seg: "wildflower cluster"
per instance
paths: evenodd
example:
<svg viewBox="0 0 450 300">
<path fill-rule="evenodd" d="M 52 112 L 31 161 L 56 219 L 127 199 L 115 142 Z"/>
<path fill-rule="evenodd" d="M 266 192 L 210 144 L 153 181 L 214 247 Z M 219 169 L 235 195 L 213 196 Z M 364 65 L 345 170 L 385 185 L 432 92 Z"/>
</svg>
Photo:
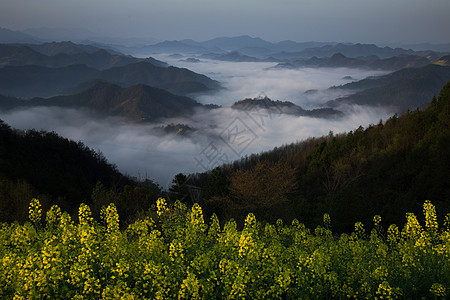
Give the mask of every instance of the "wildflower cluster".
<svg viewBox="0 0 450 300">
<path fill-rule="evenodd" d="M 237 230 L 236 222 L 232 220 L 221 226 L 215 214 L 209 222 L 205 222 L 201 207 L 196 204 L 190 209 L 180 202 L 170 205 L 162 197 L 158 201 L 154 220 L 149 217 L 138 220 L 123 231 L 119 229 L 119 216 L 113 203 L 102 210 L 103 225 L 97 223 L 92 217 L 89 207 L 83 204 L 79 207 L 78 224 L 54 205 L 46 214 L 46 226 L 38 226 L 42 219 L 42 211 L 38 199 L 32 199 L 30 206 L 30 223 L 0 224 L 0 299 L 260 299 L 361 298 L 444 298 L 450 296 L 450 234 L 448 214 L 443 226 L 439 226 L 434 205 L 428 201 L 424 203 L 424 224 L 420 223 L 415 215 L 407 214 L 406 223 L 402 228 L 392 225 L 383 232 L 380 216 L 374 216 L 374 226 L 369 233 L 362 223 L 355 223 L 355 231 L 350 234 L 332 235 L 330 215 L 324 214 L 324 227 L 320 226 L 311 231 L 296 219 L 289 226 L 279 220 L 274 224 L 260 224 L 252 213 L 248 215 L 242 231 Z"/>
<path fill-rule="evenodd" d="M 42 216 L 42 212 L 41 205 L 39 201 L 39 200 L 34 198 L 30 203 L 29 208 L 29 218 L 32 223 L 38 225 L 41 220 Z"/>
</svg>

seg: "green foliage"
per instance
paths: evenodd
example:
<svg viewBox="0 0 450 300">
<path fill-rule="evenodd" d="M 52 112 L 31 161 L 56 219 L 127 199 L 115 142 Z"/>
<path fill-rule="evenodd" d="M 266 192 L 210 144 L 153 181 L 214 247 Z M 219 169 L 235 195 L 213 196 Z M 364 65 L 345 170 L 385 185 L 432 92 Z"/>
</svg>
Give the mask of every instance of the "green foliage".
<svg viewBox="0 0 450 300">
<path fill-rule="evenodd" d="M 384 235 L 379 214 L 373 218 L 374 228 L 369 232 L 361 222 L 356 223 L 353 233 L 336 235 L 329 229 L 332 220 L 328 214 L 323 217 L 325 227 L 318 226 L 313 232 L 295 219 L 290 226 L 279 220 L 273 225 L 267 222 L 264 226 L 251 213 L 247 215 L 242 231 L 238 231 L 233 220 L 228 221 L 221 229 L 218 218 L 214 214 L 208 225 L 204 220 L 202 208 L 197 204 L 189 209 L 179 201 L 172 205 L 159 198 L 153 216 L 137 220 L 122 231 L 119 227 L 119 217 L 115 204 L 102 208 L 102 226 L 94 220 L 89 206 L 80 204 L 77 223 L 55 205 L 48 212 L 44 223 L 41 206 L 37 198 L 31 201 L 29 215 L 31 223 L 0 223 L 0 298 L 5 299 L 251 299 L 382 298 L 432 298 L 449 296 L 450 276 L 450 233 L 447 222 L 444 226 L 438 223 L 434 205 L 427 200 L 423 206 L 424 224 L 420 223 L 413 213 L 408 214 L 405 224 L 401 230 L 392 224 Z"/>
<path fill-rule="evenodd" d="M 93 212 L 96 219 L 99 220 L 100 213 L 102 209 L 112 203 L 117 207 L 117 211 L 124 218 L 123 223 L 132 223 L 136 217 L 137 214 L 147 211 L 155 202 L 160 192 L 159 187 L 153 184 L 149 186 L 135 185 L 127 185 L 121 190 L 115 190 L 113 189 L 107 190 L 101 182 L 98 182 L 92 192 L 91 196 Z"/>
<path fill-rule="evenodd" d="M 250 156 L 227 166 L 228 192 L 221 191 L 203 200 L 202 204 L 209 213 L 218 212 L 222 218 L 240 218 L 252 210 L 260 219 L 272 222 L 279 217 L 285 220 L 301 219 L 309 226 L 315 226 L 322 223 L 322 215 L 327 212 L 333 221 L 333 229 L 339 232 L 351 232 L 355 222 L 370 223 L 374 214 L 382 214 L 384 224 L 401 224 L 404 215 L 408 210 L 420 215 L 422 199 L 430 199 L 442 211 L 450 211 L 450 192 L 449 188 L 450 164 L 450 81 L 443 88 L 439 96 L 434 98 L 428 106 L 422 110 L 410 111 L 401 116 L 396 115 L 385 121 L 365 128 L 361 127 L 346 134 L 332 134 L 319 138 L 312 138 L 300 143 L 280 147 L 268 152 Z"/>
<path fill-rule="evenodd" d="M 174 201 L 178 200 L 182 201 L 186 203 L 192 203 L 192 201 L 188 188 L 188 177 L 182 173 L 178 173 L 174 178 L 172 181 L 172 185 L 169 189 L 169 195 L 168 193 L 169 199 L 171 199 L 174 203 Z"/>
<path fill-rule="evenodd" d="M 23 224 L 27 219 L 29 199 L 36 197 L 40 199 L 44 209 L 49 209 L 52 205 L 56 204 L 74 216 L 79 205 L 83 202 L 91 205 L 94 216 L 98 219 L 101 206 L 106 206 L 111 202 L 115 204 L 124 221 L 129 221 L 137 212 L 148 210 L 155 202 L 160 192 L 160 188 L 149 180 L 139 183 L 134 182 L 117 171 L 116 167 L 108 163 L 103 155 L 92 150 L 80 142 L 75 142 L 61 137 L 54 133 L 31 131 L 24 132 L 12 129 L 0 119 L 0 222 L 10 222 L 17 221 Z"/>
<path fill-rule="evenodd" d="M 223 168 L 215 167 L 208 176 L 206 181 L 205 188 L 205 198 L 208 199 L 214 196 L 227 196 L 229 192 L 228 188 L 229 188 L 230 183 L 226 172 Z"/>
</svg>

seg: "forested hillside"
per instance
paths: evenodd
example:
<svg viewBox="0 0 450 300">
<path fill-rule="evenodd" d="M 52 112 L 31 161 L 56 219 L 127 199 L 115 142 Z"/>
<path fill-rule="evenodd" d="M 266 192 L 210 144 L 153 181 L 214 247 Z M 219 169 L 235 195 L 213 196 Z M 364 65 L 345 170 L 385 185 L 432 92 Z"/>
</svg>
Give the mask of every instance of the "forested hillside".
<svg viewBox="0 0 450 300">
<path fill-rule="evenodd" d="M 449 211 L 450 184 L 449 180 L 450 152 L 450 83 L 446 84 L 438 97 L 433 99 L 426 109 L 410 111 L 400 116 L 396 115 L 384 122 L 344 134 L 334 134 L 280 147 L 268 152 L 250 156 L 202 175 L 188 177 L 187 181 L 177 182 L 179 190 L 189 193 L 189 186 L 195 186 L 204 190 L 200 203 L 208 216 L 215 212 L 224 221 L 233 218 L 241 225 L 247 213 L 252 212 L 262 221 L 274 221 L 279 218 L 288 222 L 296 217 L 310 227 L 320 224 L 324 213 L 329 213 L 333 220 L 333 228 L 339 232 L 351 230 L 356 221 L 368 222 L 375 214 L 383 214 L 386 224 L 402 224 L 406 211 L 418 213 L 424 200 L 431 200 L 441 212 Z M 15 131 L 2 122 L 0 140 L 0 161 L 1 221 L 25 221 L 27 212 L 27 205 L 30 198 L 39 196 L 45 208 L 56 203 L 69 212 L 73 212 L 81 202 L 91 204 L 96 217 L 102 207 L 112 202 L 116 204 L 123 220 L 131 219 L 140 211 L 149 209 L 160 193 L 160 189 L 149 180 L 145 186 L 135 183 L 121 174 L 100 154 L 79 143 L 62 138 L 55 133 Z M 190 197 L 183 197 L 186 202 Z"/>
<path fill-rule="evenodd" d="M 146 186 L 139 185 L 120 173 L 115 166 L 110 164 L 102 154 L 94 151 L 83 144 L 63 138 L 52 132 L 24 131 L 13 130 L 0 119 L 0 222 L 9 221 L 15 221 L 24 222 L 27 218 L 29 200 L 34 197 L 39 197 L 45 209 L 54 204 L 58 204 L 63 209 L 71 213 L 75 211 L 82 202 L 92 204 L 94 212 L 97 216 L 101 207 L 111 202 L 116 203 L 126 219 L 142 209 L 148 209 L 155 201 L 159 193 L 154 183 L 148 182 Z"/>
<path fill-rule="evenodd" d="M 332 134 L 319 138 L 311 138 L 300 143 L 280 147 L 268 152 L 244 158 L 232 164 L 215 169 L 206 176 L 197 176 L 197 181 L 192 183 L 201 186 L 205 189 L 205 196 L 201 204 L 208 213 L 218 213 L 222 219 L 234 218 L 241 221 L 247 213 L 254 212 L 258 218 L 269 221 L 281 218 L 286 221 L 297 218 L 310 226 L 320 224 L 323 213 L 329 213 L 333 221 L 333 228 L 339 231 L 349 231 L 356 221 L 368 222 L 375 214 L 382 214 L 387 224 L 395 223 L 401 224 L 407 211 L 420 212 L 422 202 L 426 199 L 433 201 L 441 212 L 450 211 L 450 150 L 450 82 L 444 86 L 438 98 L 433 98 L 427 109 L 410 111 L 400 116 L 395 115 L 386 121 L 365 128 L 361 127 L 346 134 Z"/>
</svg>

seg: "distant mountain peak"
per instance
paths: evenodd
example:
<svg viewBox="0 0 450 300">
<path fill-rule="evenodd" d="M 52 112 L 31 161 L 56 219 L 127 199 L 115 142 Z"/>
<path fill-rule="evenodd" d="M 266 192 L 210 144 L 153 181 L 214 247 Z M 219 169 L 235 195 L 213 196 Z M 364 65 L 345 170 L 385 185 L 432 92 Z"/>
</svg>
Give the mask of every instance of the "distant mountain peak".
<svg viewBox="0 0 450 300">
<path fill-rule="evenodd" d="M 403 113 L 409 109 L 413 110 L 427 104 L 430 99 L 439 92 L 443 85 L 447 83 L 450 79 L 450 67 L 433 64 L 429 64 L 419 68 L 406 68 L 381 76 L 374 78 L 368 78 L 355 82 L 349 83 L 339 87 L 334 87 L 331 89 L 344 89 L 348 91 L 354 91 L 356 93 L 333 100 L 327 102 L 327 106 L 336 107 L 340 105 L 362 105 L 386 107 L 391 109 L 392 113 Z"/>
<path fill-rule="evenodd" d="M 187 97 L 174 95 L 165 90 L 141 84 L 130 86 L 124 88 L 114 84 L 99 81 L 90 87 L 72 95 L 60 96 L 49 98 L 34 98 L 30 100 L 24 100 L 8 97 L 0 96 L 0 106 L 4 109 L 12 109 L 20 107 L 46 106 L 89 109 L 101 115 L 124 117 L 129 120 L 138 122 L 145 121 L 154 121 L 158 119 L 171 117 L 191 115 L 194 109 L 204 106 L 192 99 Z"/>
<path fill-rule="evenodd" d="M 341 58 L 346 58 L 346 56 L 345 56 L 340 52 L 336 53 L 331 56 L 332 59 Z"/>
<path fill-rule="evenodd" d="M 231 108 L 250 112 L 254 111 L 265 110 L 273 114 L 284 114 L 289 115 L 310 117 L 319 118 L 335 118 L 344 116 L 342 112 L 331 108 L 321 108 L 310 110 L 306 110 L 299 106 L 289 101 L 272 100 L 263 93 L 255 98 L 247 98 L 233 103 Z"/>
<path fill-rule="evenodd" d="M 0 27 L 0 43 L 39 43 L 39 39 L 33 36 L 19 31 L 15 31 L 5 28 Z"/>
</svg>

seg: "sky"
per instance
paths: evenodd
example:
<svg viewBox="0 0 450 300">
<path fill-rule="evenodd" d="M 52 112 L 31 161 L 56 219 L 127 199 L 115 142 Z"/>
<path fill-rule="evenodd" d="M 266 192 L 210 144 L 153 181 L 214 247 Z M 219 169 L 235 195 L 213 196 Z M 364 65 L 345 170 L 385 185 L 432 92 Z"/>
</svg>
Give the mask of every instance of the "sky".
<svg viewBox="0 0 450 300">
<path fill-rule="evenodd" d="M 0 0 L 0 27 L 16 30 L 23 30 L 31 28 L 45 28 L 86 29 L 99 36 L 153 38 L 164 40 L 177 40 L 189 38 L 201 41 L 220 36 L 237 36 L 246 34 L 275 42 L 288 39 L 296 41 L 325 41 L 386 44 L 410 44 L 426 42 L 437 44 L 450 43 L 450 19 L 448 15 L 450 8 L 449 0 L 318 0 L 126 0 Z"/>
</svg>

